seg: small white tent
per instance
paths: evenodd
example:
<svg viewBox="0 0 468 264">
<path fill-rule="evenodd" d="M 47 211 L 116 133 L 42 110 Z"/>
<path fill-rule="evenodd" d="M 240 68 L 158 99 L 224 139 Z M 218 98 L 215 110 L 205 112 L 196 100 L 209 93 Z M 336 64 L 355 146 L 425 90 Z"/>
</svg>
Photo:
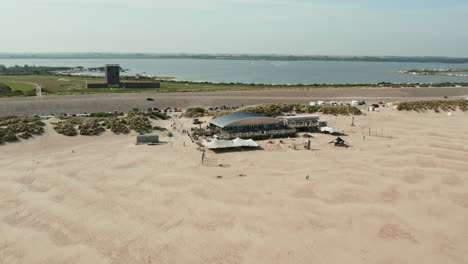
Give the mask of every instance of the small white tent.
<svg viewBox="0 0 468 264">
<path fill-rule="evenodd" d="M 342 130 L 336 128 L 325 126 L 327 127 L 322 127 L 320 128 L 320 132 L 325 133 L 333 134 L 342 133 Z"/>
<path fill-rule="evenodd" d="M 239 139 L 241 138 L 237 138 L 233 140 L 219 140 L 215 139 L 211 141 L 205 141 L 204 144 L 208 149 L 219 149 L 225 148 L 246 147 L 257 147 L 259 146 L 256 142 L 251 139 L 247 140 Z"/>
<path fill-rule="evenodd" d="M 236 146 L 237 145 L 244 147 L 258 147 L 259 145 L 255 141 L 251 139 L 245 140 L 239 138 L 235 138 L 237 139 L 232 140 Z"/>
</svg>

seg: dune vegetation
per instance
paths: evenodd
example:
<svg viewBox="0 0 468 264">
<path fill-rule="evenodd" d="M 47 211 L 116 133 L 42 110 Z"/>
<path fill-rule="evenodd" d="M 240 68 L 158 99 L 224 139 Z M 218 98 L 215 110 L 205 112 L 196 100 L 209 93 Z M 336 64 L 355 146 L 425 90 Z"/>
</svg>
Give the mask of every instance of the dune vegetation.
<svg viewBox="0 0 468 264">
<path fill-rule="evenodd" d="M 162 113 L 158 113 L 154 112 L 150 113 L 136 112 L 130 112 L 125 116 L 121 114 L 92 113 L 89 117 L 60 117 L 58 121 L 53 123 L 53 127 L 57 133 L 67 136 L 75 136 L 79 134 L 82 135 L 94 136 L 99 135 L 108 130 L 116 134 L 129 134 L 132 130 L 141 134 L 148 133 L 154 130 L 163 130 L 160 126 L 153 127 L 150 120 L 151 118 L 156 120 L 160 119 L 164 120 L 169 118 L 168 116 Z"/>
<path fill-rule="evenodd" d="M 345 115 L 361 115 L 362 113 L 357 107 L 351 106 L 313 106 L 302 104 L 289 104 L 279 103 L 277 104 L 262 104 L 251 106 L 244 107 L 237 109 L 231 110 L 212 111 L 208 114 L 215 118 L 227 114 L 239 112 L 248 112 L 262 114 L 268 116 L 276 117 L 287 114 L 296 113 L 320 113 L 324 114 Z"/>
<path fill-rule="evenodd" d="M 207 112 L 207 110 L 205 108 L 201 107 L 194 107 L 192 108 L 188 108 L 184 113 L 182 116 L 183 117 L 189 118 L 198 117 L 204 117 Z"/>
<path fill-rule="evenodd" d="M 21 139 L 28 139 L 36 135 L 40 135 L 44 133 L 44 128 L 45 124 L 39 119 L 34 117 L 26 116 L 9 116 L 7 117 L 0 117 L 0 143 L 7 142 L 12 142 L 19 141 L 21 137 Z"/>
<path fill-rule="evenodd" d="M 402 102 L 398 104 L 397 109 L 400 111 L 410 111 L 423 112 L 429 110 L 433 110 L 434 112 L 449 111 L 455 111 L 460 110 L 464 112 L 468 110 L 468 100 L 462 99 L 457 100 L 440 100 L 424 101 Z"/>
</svg>

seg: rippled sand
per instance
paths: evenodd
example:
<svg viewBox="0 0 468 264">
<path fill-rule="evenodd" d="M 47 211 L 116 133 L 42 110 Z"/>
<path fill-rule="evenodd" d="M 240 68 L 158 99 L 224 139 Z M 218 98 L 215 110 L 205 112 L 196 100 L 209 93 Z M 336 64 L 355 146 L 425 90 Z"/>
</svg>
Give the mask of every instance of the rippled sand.
<svg viewBox="0 0 468 264">
<path fill-rule="evenodd" d="M 303 143 L 301 138 L 272 146 L 261 143 L 265 150 L 218 153 L 208 152 L 206 166 L 200 164 L 201 152 L 185 137 L 178 135 L 171 144 L 155 146 L 136 146 L 132 135 L 110 135 L 69 138 L 56 134 L 48 126 L 45 136 L 20 143 L 0 146 L 0 263 L 435 263 L 466 263 L 468 254 L 468 113 L 456 113 L 451 118 L 444 113 L 401 113 L 388 109 L 355 118 L 356 127 L 350 127 L 351 117 L 338 117 L 336 125 L 350 135 L 344 138 L 353 146 L 347 149 L 336 148 L 326 143 L 334 137 L 320 134 L 312 141 L 313 151 L 293 150 L 292 145 Z M 158 124 L 168 126 L 168 121 Z"/>
</svg>

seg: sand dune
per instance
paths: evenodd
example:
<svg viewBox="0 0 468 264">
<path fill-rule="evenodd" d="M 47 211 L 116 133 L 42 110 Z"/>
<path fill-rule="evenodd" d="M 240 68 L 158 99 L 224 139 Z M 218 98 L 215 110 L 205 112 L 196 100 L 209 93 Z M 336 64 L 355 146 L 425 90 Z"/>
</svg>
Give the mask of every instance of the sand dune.
<svg viewBox="0 0 468 264">
<path fill-rule="evenodd" d="M 163 141 L 174 143 L 155 146 L 136 146 L 134 135 L 114 135 L 109 133 L 99 137 L 65 137 L 54 133 L 48 125 L 46 135 L 25 142 L 0 146 L 0 263 L 438 263 L 466 263 L 468 254 L 468 133 L 468 114 L 456 112 L 452 118 L 443 113 L 400 113 L 388 108 L 355 118 L 356 127 L 350 127 L 351 117 L 338 117 L 335 126 L 343 128 L 348 135 L 345 139 L 353 146 L 347 149 L 336 148 L 326 143 L 334 137 L 320 134 L 312 140 L 313 151 L 295 150 L 289 147 L 294 143 L 302 144 L 303 139 L 285 140 L 285 144 L 272 146 L 261 141 L 264 150 L 220 153 L 208 152 L 206 167 L 200 164 L 201 153 L 187 138 L 178 134 L 172 139 L 162 137 Z"/>
</svg>

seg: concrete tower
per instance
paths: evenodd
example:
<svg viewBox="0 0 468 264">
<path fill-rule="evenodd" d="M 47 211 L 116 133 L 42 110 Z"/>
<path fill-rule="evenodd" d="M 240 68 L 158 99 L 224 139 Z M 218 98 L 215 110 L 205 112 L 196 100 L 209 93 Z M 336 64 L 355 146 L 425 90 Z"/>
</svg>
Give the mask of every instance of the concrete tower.
<svg viewBox="0 0 468 264">
<path fill-rule="evenodd" d="M 106 83 L 109 85 L 120 85 L 120 66 L 117 64 L 109 64 L 105 65 L 105 73 Z"/>
</svg>

